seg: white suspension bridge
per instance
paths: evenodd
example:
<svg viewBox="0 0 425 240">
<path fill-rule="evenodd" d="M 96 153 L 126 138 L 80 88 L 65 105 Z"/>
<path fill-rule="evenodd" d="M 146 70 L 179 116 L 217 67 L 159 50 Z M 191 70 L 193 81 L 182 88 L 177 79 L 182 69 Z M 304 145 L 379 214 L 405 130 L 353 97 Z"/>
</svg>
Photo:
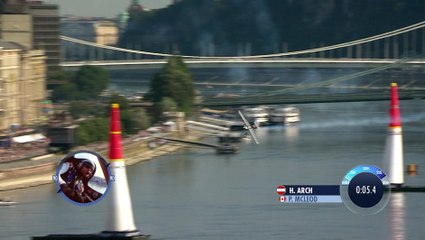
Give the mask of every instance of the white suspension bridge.
<svg viewBox="0 0 425 240">
<path fill-rule="evenodd" d="M 295 57 L 300 58 L 327 58 L 331 57 L 336 58 L 360 59 L 365 58 L 397 59 L 412 53 L 425 55 L 425 21 L 423 21 L 406 27 L 373 36 L 334 45 L 315 48 L 268 54 L 244 56 L 206 56 L 180 55 L 183 59 L 198 61 L 205 61 L 207 60 L 215 62 L 222 61 L 245 61 L 250 62 L 260 60 L 264 61 L 268 59 L 285 58 L 291 58 Z M 146 51 L 105 45 L 92 42 L 64 36 L 60 36 L 61 40 L 75 44 L 71 46 L 76 47 L 76 44 L 87 47 L 84 49 L 73 49 L 71 54 L 67 54 L 66 48 L 64 54 L 67 61 L 73 59 L 73 57 L 82 57 L 78 54 L 84 53 L 84 56 L 89 58 L 83 60 L 90 61 L 100 61 L 107 60 L 109 52 L 118 52 L 125 53 L 125 56 L 117 56 L 123 60 L 162 59 L 173 56 L 175 54 Z M 383 50 L 383 54 L 377 52 L 381 50 Z"/>
<path fill-rule="evenodd" d="M 335 87 L 337 83 L 341 83 L 353 79 L 393 69 L 423 69 L 425 62 L 425 21 L 409 26 L 373 36 L 343 43 L 315 48 L 268 54 L 244 56 L 206 56 L 180 55 L 191 68 L 306 68 L 317 68 L 321 69 L 332 68 L 341 69 L 346 68 L 359 70 L 351 74 L 332 78 L 309 84 L 302 83 L 298 84 L 268 81 L 262 82 L 239 82 L 219 81 L 215 80 L 196 82 L 198 86 L 209 86 L 274 87 L 278 89 L 254 97 L 276 96 L 302 90 L 314 88 Z M 133 69 L 146 69 L 159 68 L 174 54 L 157 52 L 143 51 L 143 50 L 104 45 L 92 42 L 65 36 L 61 36 L 62 41 L 67 42 L 72 51 L 66 50 L 63 54 L 67 58 L 61 65 L 68 69 L 75 69 L 85 65 L 94 65 L 112 69 L 128 70 Z M 420 91 L 425 90 L 425 83 L 416 79 L 399 79 L 401 89 Z M 383 85 L 373 86 L 375 81 L 355 86 L 359 89 L 382 89 Z M 353 86 L 343 86 L 348 89 Z"/>
</svg>

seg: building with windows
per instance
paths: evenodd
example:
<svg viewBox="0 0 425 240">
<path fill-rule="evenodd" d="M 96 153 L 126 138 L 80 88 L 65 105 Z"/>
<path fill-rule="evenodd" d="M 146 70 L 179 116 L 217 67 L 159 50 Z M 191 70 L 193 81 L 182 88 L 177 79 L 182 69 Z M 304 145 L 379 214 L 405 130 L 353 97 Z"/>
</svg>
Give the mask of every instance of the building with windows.
<svg viewBox="0 0 425 240">
<path fill-rule="evenodd" d="M 61 43 L 59 37 L 60 33 L 59 28 L 60 22 L 58 6 L 53 4 L 47 4 L 42 1 L 7 0 L 3 7 L 3 12 L 0 18 L 0 39 L 7 41 L 19 43 L 28 49 L 44 50 L 46 57 L 47 75 L 52 75 L 60 70 L 61 54 Z"/>
<path fill-rule="evenodd" d="M 58 6 L 54 4 L 47 4 L 40 1 L 31 1 L 27 3 L 28 5 L 28 13 L 32 16 L 33 32 L 33 49 L 44 50 L 46 57 L 47 75 L 52 75 L 60 70 L 61 54 L 61 42 L 59 38 L 60 32 L 60 20 Z"/>
<path fill-rule="evenodd" d="M 21 123 L 20 104 L 20 97 L 19 92 L 20 83 L 19 79 L 20 71 L 20 53 L 22 49 L 17 45 L 9 42 L 1 41 L 0 39 L 0 130 L 6 129 L 13 125 L 17 125 Z"/>
<path fill-rule="evenodd" d="M 45 94 L 46 90 L 45 85 L 46 73 L 45 60 L 46 58 L 42 50 L 29 50 L 19 44 L 0 40 L 0 130 L 5 130 L 9 129 L 13 126 L 34 125 L 42 124 L 46 121 L 45 116 L 42 111 L 42 104 L 46 97 Z"/>
<path fill-rule="evenodd" d="M 46 63 L 45 65 L 46 57 L 43 50 L 31 50 L 22 52 L 21 57 L 21 83 L 20 94 L 22 106 L 22 125 L 39 125 L 43 124 L 47 121 L 46 114 L 43 110 L 44 104 L 46 97 Z"/>
<path fill-rule="evenodd" d="M 115 23 L 110 21 L 102 20 L 101 21 L 97 21 L 94 23 L 94 27 L 96 39 L 95 42 L 99 44 L 106 45 L 114 45 L 117 43 L 118 39 L 118 29 Z"/>
</svg>

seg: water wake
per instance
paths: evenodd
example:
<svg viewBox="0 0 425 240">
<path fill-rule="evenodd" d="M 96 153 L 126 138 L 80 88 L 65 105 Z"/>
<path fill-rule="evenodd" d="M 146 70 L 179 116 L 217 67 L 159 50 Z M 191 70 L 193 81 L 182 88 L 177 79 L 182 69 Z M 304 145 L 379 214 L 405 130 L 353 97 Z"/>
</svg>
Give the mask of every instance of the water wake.
<svg viewBox="0 0 425 240">
<path fill-rule="evenodd" d="M 389 121 L 389 117 L 371 117 L 373 118 L 357 119 L 346 119 L 334 120 L 323 122 L 305 123 L 301 123 L 298 125 L 299 129 L 308 129 L 325 128 L 329 128 L 349 126 L 370 126 L 381 125 L 379 126 L 386 125 Z M 425 112 L 421 113 L 402 116 L 402 124 L 405 123 L 415 122 L 425 120 Z"/>
</svg>

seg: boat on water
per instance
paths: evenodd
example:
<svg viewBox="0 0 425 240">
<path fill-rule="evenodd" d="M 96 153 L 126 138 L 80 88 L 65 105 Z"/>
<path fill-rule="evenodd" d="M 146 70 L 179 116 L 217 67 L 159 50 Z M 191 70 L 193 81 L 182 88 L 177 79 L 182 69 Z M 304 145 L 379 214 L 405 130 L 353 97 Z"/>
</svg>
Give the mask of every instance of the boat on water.
<svg viewBox="0 0 425 240">
<path fill-rule="evenodd" d="M 242 138 L 246 137 L 246 131 L 244 127 L 244 123 L 242 121 L 238 121 L 209 116 L 202 116 L 198 119 L 203 122 L 209 124 L 217 125 L 218 126 L 223 127 L 227 130 L 222 131 L 218 133 L 217 134 L 218 137 L 220 142 L 240 142 Z"/>
<path fill-rule="evenodd" d="M 229 128 L 213 124 L 202 122 L 189 120 L 185 122 L 185 128 L 190 131 L 200 132 L 201 133 L 211 135 L 217 135 L 221 133 L 229 131 Z"/>
<path fill-rule="evenodd" d="M 203 108 L 197 122 L 193 121 L 186 121 L 186 128 L 189 130 L 195 130 L 207 133 L 207 134 L 214 135 L 218 137 L 220 143 L 239 142 L 245 137 L 246 133 L 243 122 L 232 114 L 227 110 L 219 110 Z"/>
<path fill-rule="evenodd" d="M 17 203 L 17 202 L 1 199 L 0 199 L 0 207 L 3 206 L 9 206 L 16 205 Z"/>
<path fill-rule="evenodd" d="M 245 108 L 243 111 L 243 113 L 249 122 L 253 122 L 255 126 L 263 126 L 268 125 L 269 119 L 269 113 L 268 113 L 266 108 L 262 107 L 255 107 L 251 108 Z"/>
<path fill-rule="evenodd" d="M 290 125 L 297 124 L 300 120 L 300 114 L 299 109 L 293 106 L 288 106 L 284 107 L 281 106 L 277 107 L 270 108 L 269 113 L 269 120 L 270 124 L 279 124 Z"/>
</svg>

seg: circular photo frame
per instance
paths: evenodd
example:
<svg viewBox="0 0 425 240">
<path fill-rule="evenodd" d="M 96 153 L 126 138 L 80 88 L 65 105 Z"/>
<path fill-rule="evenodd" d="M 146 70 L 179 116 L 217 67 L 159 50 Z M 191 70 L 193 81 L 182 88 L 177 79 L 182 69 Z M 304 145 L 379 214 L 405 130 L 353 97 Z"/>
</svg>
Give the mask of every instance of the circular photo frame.
<svg viewBox="0 0 425 240">
<path fill-rule="evenodd" d="M 101 201 L 106 196 L 110 189 L 112 177 L 108 162 L 100 155 L 91 151 L 81 150 L 69 154 L 62 160 L 57 169 L 56 174 L 53 178 L 57 182 L 58 191 L 65 199 L 74 204 L 81 206 L 86 206 L 95 204 Z"/>
</svg>

